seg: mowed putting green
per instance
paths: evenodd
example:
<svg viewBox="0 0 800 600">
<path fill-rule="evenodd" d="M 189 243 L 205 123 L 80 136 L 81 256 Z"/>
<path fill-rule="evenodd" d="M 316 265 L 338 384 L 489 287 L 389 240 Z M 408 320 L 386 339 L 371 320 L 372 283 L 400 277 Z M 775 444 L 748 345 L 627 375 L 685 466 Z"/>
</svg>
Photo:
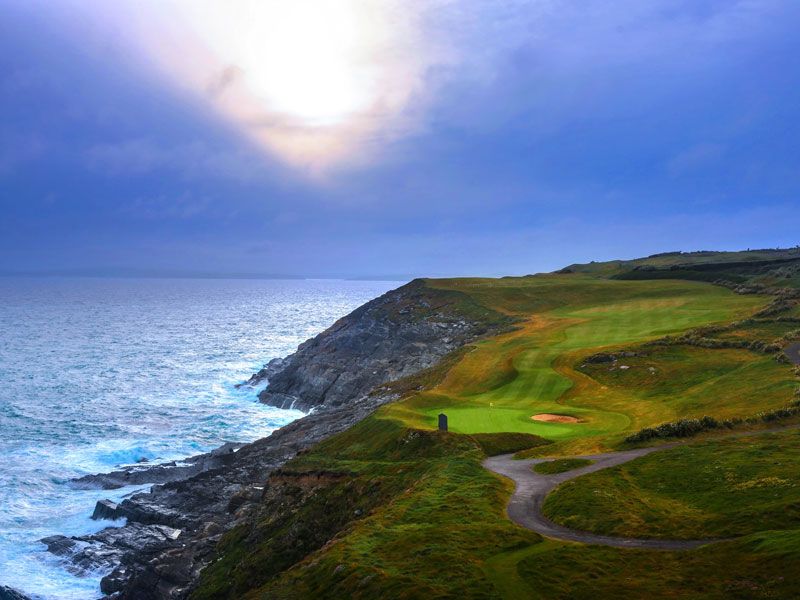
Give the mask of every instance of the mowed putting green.
<svg viewBox="0 0 800 600">
<path fill-rule="evenodd" d="M 728 321 L 747 315 L 767 303 L 765 297 L 738 295 L 720 286 L 680 281 L 626 281 L 604 280 L 582 275 L 552 275 L 498 280 L 464 279 L 428 283 L 465 292 L 487 307 L 520 318 L 518 330 L 480 342 L 449 371 L 441 383 L 434 388 L 384 408 L 381 415 L 419 428 L 435 428 L 439 412 L 447 413 L 450 430 L 459 433 L 524 432 L 555 440 L 565 440 L 612 435 L 671 419 L 676 410 L 660 398 L 642 398 L 626 389 L 605 386 L 572 368 L 582 357 L 609 348 L 643 341 L 707 324 Z M 576 423 L 534 421 L 532 417 L 543 412 L 578 418 Z"/>
</svg>

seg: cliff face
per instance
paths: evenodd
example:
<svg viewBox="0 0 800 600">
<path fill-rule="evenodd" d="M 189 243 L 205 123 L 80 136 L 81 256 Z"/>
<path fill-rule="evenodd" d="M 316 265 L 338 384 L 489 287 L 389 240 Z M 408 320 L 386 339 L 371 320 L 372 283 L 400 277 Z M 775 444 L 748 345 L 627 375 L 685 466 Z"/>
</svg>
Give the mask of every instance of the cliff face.
<svg viewBox="0 0 800 600">
<path fill-rule="evenodd" d="M 341 319 L 326 331 L 301 345 L 296 353 L 278 363 L 271 363 L 261 372 L 269 381 L 268 387 L 259 395 L 262 402 L 283 408 L 294 408 L 306 411 L 319 406 L 339 406 L 367 394 L 379 385 L 411 375 L 436 363 L 442 356 L 488 332 L 509 325 L 509 319 L 476 303 L 468 296 L 459 292 L 433 289 L 421 280 L 415 280 L 368 303 Z"/>
<path fill-rule="evenodd" d="M 377 386 L 415 373 L 438 362 L 442 356 L 484 334 L 493 333 L 510 326 L 511 320 L 478 304 L 460 292 L 436 290 L 416 280 L 361 307 L 312 340 L 304 343 L 293 356 L 271 363 L 247 382 L 252 386 L 269 377 L 269 386 L 260 398 L 274 405 L 318 410 L 263 439 L 243 446 L 227 445 L 211 454 L 184 461 L 188 466 L 167 468 L 162 466 L 81 478 L 75 486 L 116 487 L 130 483 L 155 483 L 150 493 L 138 493 L 117 505 L 109 501 L 99 503 L 94 515 L 100 518 L 127 518 L 126 525 L 78 538 L 55 536 L 42 540 L 51 552 L 62 557 L 70 570 L 79 573 L 100 569 L 112 571 L 102 582 L 102 591 L 112 597 L 137 599 L 184 598 L 192 591 L 203 568 L 213 559 L 215 546 L 225 532 L 250 518 L 271 492 L 268 475 L 306 448 L 356 424 L 392 397 L 387 392 L 370 394 Z"/>
</svg>

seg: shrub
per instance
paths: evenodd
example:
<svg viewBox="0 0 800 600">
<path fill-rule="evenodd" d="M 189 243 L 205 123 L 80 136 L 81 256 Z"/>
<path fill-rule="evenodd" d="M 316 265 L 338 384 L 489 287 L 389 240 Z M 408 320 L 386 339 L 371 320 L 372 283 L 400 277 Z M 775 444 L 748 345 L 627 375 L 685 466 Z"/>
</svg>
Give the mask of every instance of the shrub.
<svg viewBox="0 0 800 600">
<path fill-rule="evenodd" d="M 637 443 L 653 439 L 657 439 L 677 437 L 689 437 L 700 432 L 718 428 L 724 425 L 721 422 L 710 416 L 704 416 L 698 419 L 682 419 L 677 421 L 664 423 L 652 428 L 644 428 L 638 432 L 626 438 L 624 442 L 631 443 Z"/>
<path fill-rule="evenodd" d="M 798 398 L 785 407 L 769 411 L 760 412 L 744 419 L 738 418 L 733 418 L 720 421 L 710 416 L 704 416 L 698 419 L 682 419 L 677 421 L 664 423 L 655 427 L 643 429 L 625 438 L 626 443 L 639 443 L 655 439 L 679 438 L 690 437 L 702 432 L 723 428 L 731 429 L 744 423 L 748 424 L 769 423 L 795 416 L 800 415 L 800 387 L 794 395 Z"/>
</svg>

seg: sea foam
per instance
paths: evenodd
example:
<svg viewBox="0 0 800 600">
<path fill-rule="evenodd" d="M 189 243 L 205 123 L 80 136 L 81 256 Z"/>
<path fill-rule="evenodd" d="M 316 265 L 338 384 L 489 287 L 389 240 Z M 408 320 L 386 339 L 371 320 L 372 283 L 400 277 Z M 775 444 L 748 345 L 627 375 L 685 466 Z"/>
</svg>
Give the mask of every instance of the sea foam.
<svg viewBox="0 0 800 600">
<path fill-rule="evenodd" d="M 108 491 L 75 489 L 68 483 L 71 478 L 146 461 L 153 463 L 177 460 L 211 449 L 227 441 L 252 441 L 303 415 L 259 404 L 255 389 L 234 387 L 270 359 L 292 353 L 298 344 L 368 300 L 398 285 L 389 282 L 208 280 L 0 279 L 0 466 L 0 584 L 15 587 L 36 598 L 84 600 L 99 597 L 100 573 L 76 577 L 37 540 L 48 535 L 83 535 L 123 523 L 89 519 L 96 501 L 105 497 L 119 502 L 129 494 L 149 489 L 147 485 Z"/>
</svg>

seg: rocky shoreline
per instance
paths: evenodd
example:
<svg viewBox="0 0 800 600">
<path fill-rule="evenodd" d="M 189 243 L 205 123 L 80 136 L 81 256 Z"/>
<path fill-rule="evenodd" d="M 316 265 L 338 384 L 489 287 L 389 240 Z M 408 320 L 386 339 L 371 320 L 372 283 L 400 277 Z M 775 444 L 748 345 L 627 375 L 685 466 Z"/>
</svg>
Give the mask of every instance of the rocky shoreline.
<svg viewBox="0 0 800 600">
<path fill-rule="evenodd" d="M 251 444 L 227 444 L 212 452 L 167 465 L 143 465 L 104 474 L 86 476 L 74 481 L 73 486 L 112 489 L 134 484 L 154 484 L 149 492 L 137 493 L 118 504 L 104 499 L 96 504 L 93 519 L 127 519 L 123 527 L 109 527 L 93 535 L 77 537 L 51 536 L 42 540 L 50 552 L 62 558 L 67 568 L 78 575 L 99 570 L 109 572 L 102 580 L 101 589 L 107 598 L 140 600 L 189 597 L 203 568 L 214 558 L 215 546 L 225 532 L 254 516 L 268 491 L 268 476 L 292 458 L 317 443 L 356 424 L 380 406 L 398 397 L 380 386 L 412 375 L 432 366 L 449 353 L 485 335 L 511 327 L 511 319 L 480 306 L 460 292 L 435 289 L 418 279 L 362 306 L 314 338 L 302 344 L 292 356 L 272 361 L 242 385 L 268 385 L 259 395 L 260 401 L 283 408 L 298 408 L 310 414 Z"/>
<path fill-rule="evenodd" d="M 198 464 L 216 466 L 191 476 L 180 470 L 171 481 L 153 486 L 149 493 L 138 493 L 118 504 L 105 500 L 97 502 L 93 516 L 102 519 L 127 519 L 124 527 L 109 527 L 93 535 L 77 537 L 51 536 L 42 540 L 50 552 L 63 558 L 68 569 L 78 575 L 98 570 L 112 571 L 102 580 L 101 589 L 104 594 L 117 598 L 181 598 L 188 594 L 200 571 L 212 557 L 215 545 L 223 533 L 249 514 L 260 502 L 269 473 L 284 464 L 302 450 L 354 424 L 391 397 L 365 398 L 345 409 L 319 411 L 281 428 L 268 437 L 243 446 L 217 463 L 210 454 L 195 457 Z M 93 477 L 102 488 L 110 476 L 101 474 L 82 479 L 82 486 Z M 152 468 L 154 481 L 162 476 L 163 467 Z M 146 479 L 148 470 L 138 473 L 139 479 Z"/>
</svg>

